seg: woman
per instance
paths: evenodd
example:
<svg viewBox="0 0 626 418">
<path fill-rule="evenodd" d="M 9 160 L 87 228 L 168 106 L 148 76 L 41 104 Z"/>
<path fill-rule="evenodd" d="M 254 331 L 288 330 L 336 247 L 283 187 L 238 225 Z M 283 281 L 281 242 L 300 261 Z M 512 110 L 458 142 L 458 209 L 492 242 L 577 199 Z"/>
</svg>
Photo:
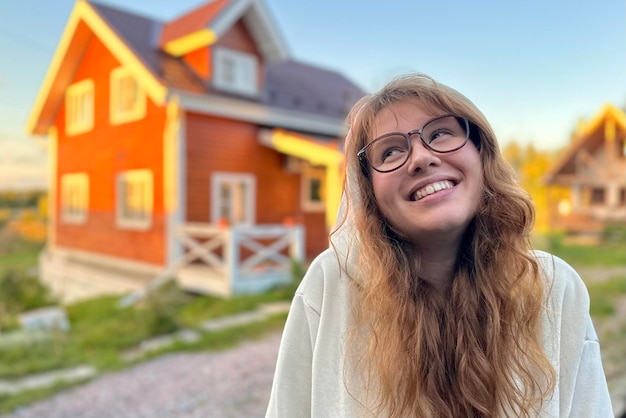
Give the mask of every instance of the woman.
<svg viewBox="0 0 626 418">
<path fill-rule="evenodd" d="M 350 130 L 346 143 L 346 180 L 339 226 L 331 235 L 331 247 L 314 259 L 294 297 L 281 344 L 267 417 L 560 417 L 613 417 L 598 342 L 588 311 L 589 297 L 580 277 L 565 262 L 547 253 L 532 251 L 528 240 L 535 214 L 529 196 L 518 186 L 513 172 L 501 156 L 492 128 L 478 109 L 464 96 L 422 74 L 397 78 L 375 94 L 362 98 L 348 116 Z"/>
</svg>

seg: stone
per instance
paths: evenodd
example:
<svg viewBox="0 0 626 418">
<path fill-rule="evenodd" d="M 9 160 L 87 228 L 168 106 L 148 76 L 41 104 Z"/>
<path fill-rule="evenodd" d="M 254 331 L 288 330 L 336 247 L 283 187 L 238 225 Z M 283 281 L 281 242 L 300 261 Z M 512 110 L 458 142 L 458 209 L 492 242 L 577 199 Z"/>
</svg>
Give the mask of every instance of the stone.
<svg viewBox="0 0 626 418">
<path fill-rule="evenodd" d="M 59 307 L 45 307 L 22 313 L 19 317 L 20 325 L 21 323 L 23 329 L 35 331 L 44 330 L 48 331 L 53 330 L 59 330 L 65 332 L 70 331 L 70 323 L 64 310 Z"/>
</svg>

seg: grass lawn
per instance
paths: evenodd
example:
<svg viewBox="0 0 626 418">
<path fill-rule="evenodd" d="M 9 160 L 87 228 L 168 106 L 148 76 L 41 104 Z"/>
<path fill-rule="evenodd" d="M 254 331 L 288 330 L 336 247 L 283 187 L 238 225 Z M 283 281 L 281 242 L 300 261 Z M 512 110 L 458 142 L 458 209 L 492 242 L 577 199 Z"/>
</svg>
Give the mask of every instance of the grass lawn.
<svg viewBox="0 0 626 418">
<path fill-rule="evenodd" d="M 568 246 L 558 245 L 553 247 L 552 253 L 562 258 L 567 261 L 575 267 L 605 267 L 626 266 L 626 244 L 607 244 L 609 245 L 587 246 Z"/>
<path fill-rule="evenodd" d="M 39 253 L 44 246 L 41 244 L 27 243 L 22 245 L 17 249 L 8 253 L 0 254 L 0 277 L 5 274 L 6 271 L 10 269 L 25 271 L 37 268 Z"/>
<path fill-rule="evenodd" d="M 616 241 L 594 245 L 580 245 L 566 244 L 564 238 L 558 234 L 544 235 L 537 234 L 532 237 L 532 242 L 535 248 L 549 252 L 563 259 L 569 263 L 574 267 L 611 267 L 626 266 L 626 241 Z"/>
<path fill-rule="evenodd" d="M 615 276 L 596 282 L 589 280 L 586 283 L 589 292 L 591 315 L 595 318 L 606 318 L 612 316 L 616 310 L 616 298 L 626 295 L 626 242 L 615 240 L 611 242 L 597 245 L 567 245 L 561 236 L 556 235 L 534 237 L 534 243 L 537 248 L 551 253 L 561 258 L 570 264 L 576 269 L 580 269 L 601 271 L 605 269 L 614 271 L 616 267 L 618 272 Z M 623 273 L 618 273 L 623 266 Z"/>
</svg>

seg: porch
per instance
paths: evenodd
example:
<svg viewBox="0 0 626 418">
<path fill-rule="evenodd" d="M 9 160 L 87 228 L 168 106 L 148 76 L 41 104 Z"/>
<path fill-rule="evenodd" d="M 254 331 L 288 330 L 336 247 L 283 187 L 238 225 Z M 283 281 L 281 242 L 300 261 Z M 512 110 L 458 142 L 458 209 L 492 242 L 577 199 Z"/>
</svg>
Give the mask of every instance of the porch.
<svg viewBox="0 0 626 418">
<path fill-rule="evenodd" d="M 304 227 L 300 225 L 277 225 L 227 226 L 199 223 L 189 223 L 182 225 L 175 233 L 176 239 L 183 247 L 182 256 L 160 275 L 164 281 L 167 275 L 176 277 L 180 286 L 187 291 L 224 297 L 240 294 L 247 294 L 263 292 L 273 287 L 290 283 L 292 279 L 292 263 L 305 261 Z"/>
<path fill-rule="evenodd" d="M 47 248 L 40 254 L 40 278 L 64 304 L 103 295 L 126 294 L 120 305 L 131 304 L 140 299 L 149 291 L 174 278 L 183 289 L 191 292 L 226 297 L 238 294 L 260 293 L 273 287 L 290 283 L 292 279 L 292 263 L 305 261 L 305 238 L 303 225 L 277 225 L 227 226 L 199 223 L 187 223 L 174 230 L 174 238 L 179 245 L 179 256 L 166 266 L 149 264 L 61 247 Z"/>
</svg>

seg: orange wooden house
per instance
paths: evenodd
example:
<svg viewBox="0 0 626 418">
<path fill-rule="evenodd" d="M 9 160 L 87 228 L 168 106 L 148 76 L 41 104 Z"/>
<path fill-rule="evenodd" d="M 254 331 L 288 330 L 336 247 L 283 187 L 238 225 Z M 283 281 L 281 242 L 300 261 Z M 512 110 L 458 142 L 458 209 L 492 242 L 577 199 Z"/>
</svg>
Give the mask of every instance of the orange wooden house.
<svg viewBox="0 0 626 418">
<path fill-rule="evenodd" d="M 30 114 L 27 127 L 29 133 L 48 137 L 50 165 L 49 186 L 50 224 L 48 244 L 41 256 L 41 279 L 66 301 L 107 293 L 120 293 L 140 289 L 160 277 L 175 276 L 186 289 L 222 295 L 261 291 L 289 279 L 286 268 L 290 260 L 311 258 L 328 246 L 327 235 L 339 205 L 345 113 L 364 92 L 341 74 L 291 59 L 286 43 L 262 0 L 216 0 L 165 23 L 87 0 L 77 0 Z"/>
<path fill-rule="evenodd" d="M 626 224 L 626 114 L 620 109 L 612 105 L 606 105 L 595 117 L 579 125 L 570 144 L 547 172 L 545 179 L 549 186 L 568 187 L 570 198 L 553 203 L 552 228 L 574 234 L 597 235 L 606 225 L 616 223 Z"/>
</svg>

